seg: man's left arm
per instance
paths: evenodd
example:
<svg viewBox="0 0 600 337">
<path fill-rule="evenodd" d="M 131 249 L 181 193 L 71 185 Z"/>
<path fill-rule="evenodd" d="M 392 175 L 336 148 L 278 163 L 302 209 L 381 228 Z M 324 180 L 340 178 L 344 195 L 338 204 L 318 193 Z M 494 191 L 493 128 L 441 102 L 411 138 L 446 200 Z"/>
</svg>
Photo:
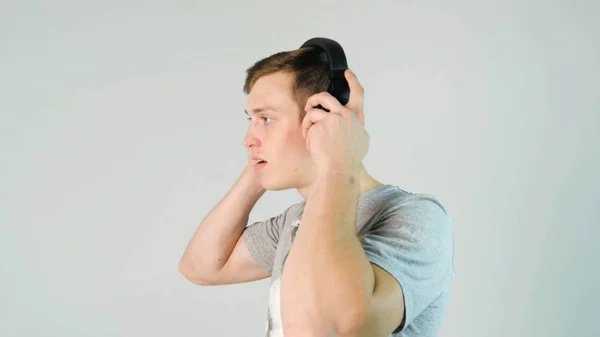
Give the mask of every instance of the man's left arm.
<svg viewBox="0 0 600 337">
<path fill-rule="evenodd" d="M 351 90 L 349 102 L 345 107 L 327 92 L 316 94 L 308 98 L 305 108 L 306 114 L 302 122 L 302 132 L 318 172 L 317 177 L 306 200 L 302 221 L 287 259 L 281 279 L 281 313 L 286 337 L 327 337 L 331 336 L 374 337 L 385 337 L 394 331 L 402 330 L 432 301 L 432 297 L 442 288 L 441 278 L 446 279 L 447 260 L 442 259 L 436 246 L 440 241 L 436 235 L 430 236 L 440 224 L 438 220 L 439 208 L 431 209 L 431 203 L 417 203 L 407 207 L 411 212 L 405 220 L 406 212 L 400 211 L 395 219 L 393 214 L 388 226 L 383 226 L 385 234 L 378 231 L 360 238 L 356 234 L 357 205 L 360 194 L 358 174 L 362 161 L 369 148 L 369 137 L 364 127 L 363 97 L 365 92 L 353 72 L 346 69 L 345 74 Z M 330 112 L 315 108 L 320 105 Z M 395 241 L 402 242 L 400 248 Z"/>
<path fill-rule="evenodd" d="M 358 182 L 351 182 L 349 176 L 343 172 L 331 172 L 321 176 L 317 181 L 305 206 L 302 222 L 288 257 L 282 277 L 281 300 L 282 317 L 286 336 L 312 336 L 316 337 L 335 336 L 357 336 L 382 337 L 387 336 L 400 324 L 403 317 L 403 297 L 401 287 L 393 277 L 377 265 L 370 263 L 356 234 L 357 205 L 360 192 Z"/>
</svg>

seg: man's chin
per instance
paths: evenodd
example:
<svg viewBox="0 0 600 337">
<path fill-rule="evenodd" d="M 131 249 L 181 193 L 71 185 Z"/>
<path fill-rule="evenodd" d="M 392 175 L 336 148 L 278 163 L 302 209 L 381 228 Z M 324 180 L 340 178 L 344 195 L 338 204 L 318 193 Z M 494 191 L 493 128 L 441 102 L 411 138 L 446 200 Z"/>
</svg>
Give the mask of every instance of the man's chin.
<svg viewBox="0 0 600 337">
<path fill-rule="evenodd" d="M 291 187 L 288 187 L 280 185 L 263 185 L 263 188 L 268 191 L 281 191 L 289 189 Z"/>
<path fill-rule="evenodd" d="M 290 189 L 295 187 L 293 184 L 273 181 L 262 181 L 261 184 L 264 189 L 268 191 L 281 191 Z"/>
</svg>

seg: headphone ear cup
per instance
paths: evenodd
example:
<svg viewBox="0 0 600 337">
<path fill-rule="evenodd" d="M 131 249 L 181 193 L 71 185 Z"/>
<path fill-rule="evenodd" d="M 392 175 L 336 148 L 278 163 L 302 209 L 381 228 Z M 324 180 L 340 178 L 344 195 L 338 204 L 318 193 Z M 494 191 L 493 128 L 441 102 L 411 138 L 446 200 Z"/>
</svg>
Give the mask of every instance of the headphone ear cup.
<svg viewBox="0 0 600 337">
<path fill-rule="evenodd" d="M 323 52 L 320 56 L 322 62 L 328 64 L 329 70 L 329 77 L 330 83 L 328 87 L 328 92 L 338 100 L 342 105 L 346 105 L 348 103 L 350 94 L 350 89 L 344 74 L 345 70 L 348 68 L 345 54 L 343 49 L 339 43 L 327 38 L 318 37 L 307 40 L 300 48 L 309 47 L 315 47 L 319 49 Z"/>
<path fill-rule="evenodd" d="M 330 81 L 328 92 L 333 96 L 339 100 L 340 104 L 345 105 L 349 102 L 350 90 L 347 80 L 335 79 L 335 78 Z"/>
</svg>

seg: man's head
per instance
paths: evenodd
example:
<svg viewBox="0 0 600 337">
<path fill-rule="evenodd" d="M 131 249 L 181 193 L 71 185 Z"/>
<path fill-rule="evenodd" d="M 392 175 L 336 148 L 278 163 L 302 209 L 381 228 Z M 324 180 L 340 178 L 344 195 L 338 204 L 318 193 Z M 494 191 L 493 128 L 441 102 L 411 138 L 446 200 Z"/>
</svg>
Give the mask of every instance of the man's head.
<svg viewBox="0 0 600 337">
<path fill-rule="evenodd" d="M 302 135 L 301 124 L 305 113 L 304 108 L 307 98 L 315 93 L 326 91 L 329 84 L 328 66 L 320 51 L 310 48 L 303 48 L 296 50 L 276 53 L 257 62 L 247 70 L 246 80 L 243 88 L 248 97 L 245 111 L 251 118 L 249 129 L 244 139 L 244 144 L 248 147 L 250 155 L 259 157 L 268 163 L 260 169 L 261 183 L 266 190 L 280 190 L 303 187 L 310 184 L 314 178 L 314 166 Z"/>
</svg>

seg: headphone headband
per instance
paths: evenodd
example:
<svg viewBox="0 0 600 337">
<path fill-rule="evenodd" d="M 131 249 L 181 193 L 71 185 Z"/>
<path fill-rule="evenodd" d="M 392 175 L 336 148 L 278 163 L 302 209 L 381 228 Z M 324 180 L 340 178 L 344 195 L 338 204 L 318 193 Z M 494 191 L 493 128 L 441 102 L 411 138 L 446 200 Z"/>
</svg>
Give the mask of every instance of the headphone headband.
<svg viewBox="0 0 600 337">
<path fill-rule="evenodd" d="M 349 101 L 350 91 L 349 86 L 344 74 L 345 70 L 348 69 L 347 60 L 343 49 L 339 43 L 331 39 L 320 37 L 316 37 L 310 39 L 302 44 L 300 48 L 309 47 L 316 47 L 326 54 L 328 60 L 329 70 L 329 76 L 330 82 L 328 92 L 338 100 L 342 105 L 346 105 Z"/>
</svg>

